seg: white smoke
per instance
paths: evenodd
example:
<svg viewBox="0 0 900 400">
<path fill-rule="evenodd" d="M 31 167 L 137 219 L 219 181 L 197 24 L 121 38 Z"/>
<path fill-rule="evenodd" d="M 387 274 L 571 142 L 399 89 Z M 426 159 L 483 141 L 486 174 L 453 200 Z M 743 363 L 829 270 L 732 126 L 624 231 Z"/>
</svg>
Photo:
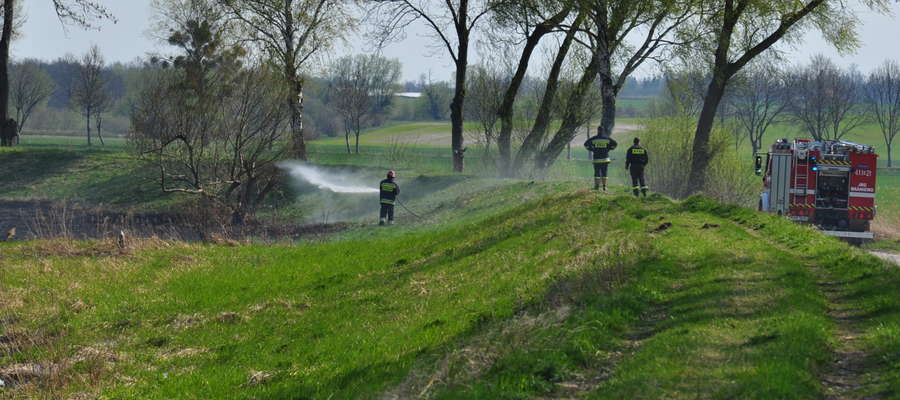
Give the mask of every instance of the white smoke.
<svg viewBox="0 0 900 400">
<path fill-rule="evenodd" d="M 278 163 L 278 167 L 287 171 L 292 178 L 298 180 L 307 182 L 321 189 L 337 193 L 379 193 L 378 189 L 367 186 L 357 178 L 346 174 L 332 172 L 321 169 L 314 166 L 307 165 L 297 162 L 286 161 Z"/>
</svg>

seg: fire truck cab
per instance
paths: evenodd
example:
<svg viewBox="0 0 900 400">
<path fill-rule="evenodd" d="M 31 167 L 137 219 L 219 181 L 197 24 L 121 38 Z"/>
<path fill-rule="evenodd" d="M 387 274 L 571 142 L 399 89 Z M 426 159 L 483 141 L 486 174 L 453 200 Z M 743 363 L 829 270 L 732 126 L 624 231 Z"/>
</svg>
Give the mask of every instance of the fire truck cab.
<svg viewBox="0 0 900 400">
<path fill-rule="evenodd" d="M 759 210 L 783 215 L 795 221 L 814 225 L 827 234 L 848 239 L 855 242 L 875 237 L 868 227 L 876 212 L 875 199 L 877 164 L 877 156 L 873 147 L 844 141 L 813 141 L 802 139 L 789 140 L 781 139 L 773 144 L 767 154 L 756 156 L 756 173 L 763 176 L 763 190 L 759 202 Z M 761 162 L 765 155 L 765 165 Z"/>
</svg>

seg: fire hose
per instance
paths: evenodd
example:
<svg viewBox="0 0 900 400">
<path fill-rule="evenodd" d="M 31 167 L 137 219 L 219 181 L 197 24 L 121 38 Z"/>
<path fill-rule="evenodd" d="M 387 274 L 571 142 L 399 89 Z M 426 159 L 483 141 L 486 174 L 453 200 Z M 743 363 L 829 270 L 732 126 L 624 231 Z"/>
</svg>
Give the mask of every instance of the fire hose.
<svg viewBox="0 0 900 400">
<path fill-rule="evenodd" d="M 422 220 L 424 218 L 415 213 L 405 206 L 406 205 L 398 200 L 397 199 L 397 204 L 401 206 L 404 210 L 418 219 Z"/>
</svg>

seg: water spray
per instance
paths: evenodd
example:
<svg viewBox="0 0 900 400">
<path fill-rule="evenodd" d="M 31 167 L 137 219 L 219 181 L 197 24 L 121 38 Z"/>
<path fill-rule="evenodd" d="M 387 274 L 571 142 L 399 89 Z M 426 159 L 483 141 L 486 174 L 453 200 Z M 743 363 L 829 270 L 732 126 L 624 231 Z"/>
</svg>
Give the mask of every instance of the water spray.
<svg viewBox="0 0 900 400">
<path fill-rule="evenodd" d="M 375 193 L 380 191 L 376 188 L 369 187 L 362 183 L 357 178 L 344 173 L 337 173 L 324 170 L 313 166 L 307 165 L 297 162 L 285 161 L 277 164 L 277 166 L 287 171 L 292 178 L 312 184 L 320 189 L 338 193 L 358 194 Z"/>
<path fill-rule="evenodd" d="M 379 189 L 370 187 L 361 182 L 358 177 L 345 173 L 338 173 L 322 169 L 315 166 L 308 165 L 293 161 L 278 162 L 277 166 L 287 171 L 290 176 L 296 180 L 312 184 L 320 189 L 336 193 L 355 194 L 371 194 L 378 193 Z M 425 219 L 411 210 L 404 204 L 398 200 L 397 204 L 407 212 L 419 220 Z"/>
</svg>

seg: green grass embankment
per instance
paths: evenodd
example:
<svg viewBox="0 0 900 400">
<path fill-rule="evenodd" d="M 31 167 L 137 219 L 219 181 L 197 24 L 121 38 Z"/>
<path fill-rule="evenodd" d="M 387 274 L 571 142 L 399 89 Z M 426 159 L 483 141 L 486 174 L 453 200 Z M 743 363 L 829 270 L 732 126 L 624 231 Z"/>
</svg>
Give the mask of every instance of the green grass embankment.
<svg viewBox="0 0 900 400">
<path fill-rule="evenodd" d="M 165 208 L 176 196 L 165 196 L 154 182 L 156 172 L 142 166 L 140 162 L 121 148 L 89 148 L 85 147 L 69 148 L 54 146 L 21 146 L 0 150 L 0 164 L 6 178 L 0 184 L 0 199 L 36 199 L 60 201 L 70 201 L 127 207 L 152 208 Z"/>
<path fill-rule="evenodd" d="M 17 352 L 0 358 L 0 364 L 41 362 L 59 367 L 66 378 L 0 393 L 6 397 L 28 396 L 67 397 L 75 392 L 100 394 L 106 398 L 267 398 L 377 398 L 387 393 L 405 397 L 512 399 L 548 396 L 603 398 L 817 398 L 827 390 L 820 377 L 830 361 L 837 322 L 828 317 L 829 302 L 818 284 L 825 278 L 845 281 L 854 303 L 865 310 L 865 347 L 882 393 L 900 393 L 900 377 L 893 372 L 900 360 L 898 300 L 894 294 L 900 273 L 842 243 L 776 217 L 694 198 L 684 203 L 605 196 L 544 184 L 523 183 L 464 196 L 433 215 L 443 223 L 402 231 L 379 229 L 340 240 L 292 247 L 193 245 L 144 241 L 121 255 L 110 242 L 37 242 L 0 245 L 1 293 L 9 323 L 3 329 L 35 339 Z M 533 198 L 525 204 L 504 201 L 499 195 L 519 199 Z"/>
</svg>

